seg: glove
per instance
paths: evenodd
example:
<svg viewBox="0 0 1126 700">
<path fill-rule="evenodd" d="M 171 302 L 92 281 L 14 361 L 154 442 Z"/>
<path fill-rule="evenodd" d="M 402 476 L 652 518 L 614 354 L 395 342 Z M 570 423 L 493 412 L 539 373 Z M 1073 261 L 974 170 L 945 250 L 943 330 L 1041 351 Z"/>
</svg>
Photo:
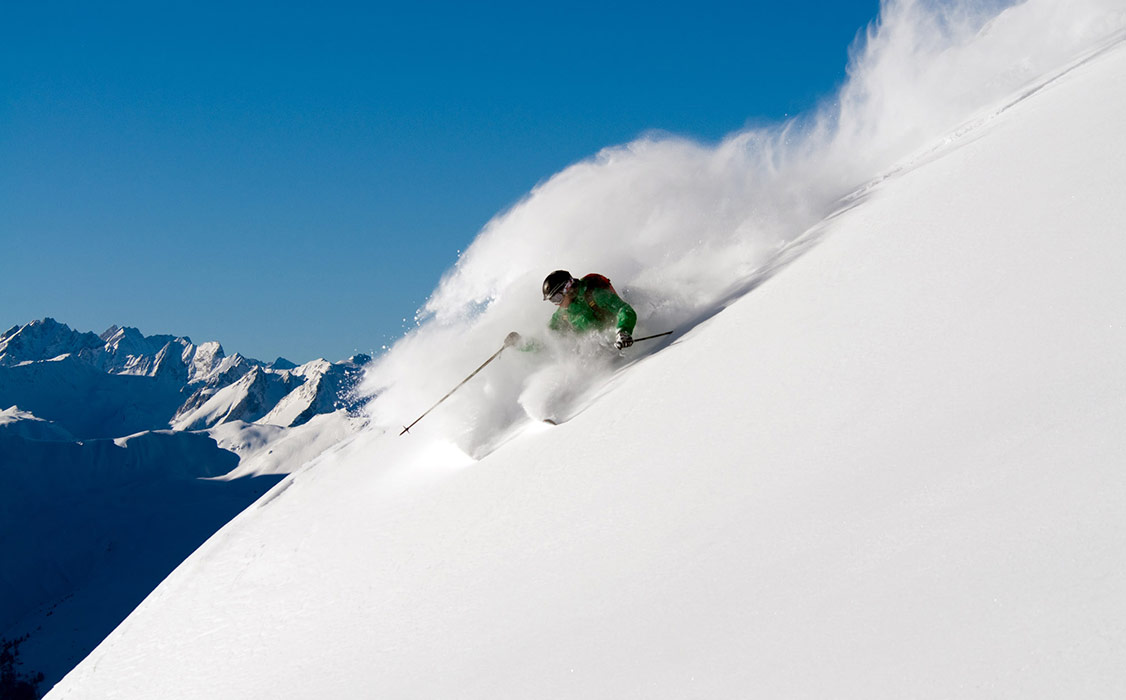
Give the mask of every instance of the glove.
<svg viewBox="0 0 1126 700">
<path fill-rule="evenodd" d="M 619 330 L 617 333 L 616 339 L 614 343 L 614 347 L 619 350 L 630 347 L 634 342 L 630 333 L 624 330 Z"/>
<path fill-rule="evenodd" d="M 508 334 L 505 339 L 504 344 L 505 347 L 509 347 L 513 346 L 521 340 L 520 334 L 514 331 Z"/>
</svg>

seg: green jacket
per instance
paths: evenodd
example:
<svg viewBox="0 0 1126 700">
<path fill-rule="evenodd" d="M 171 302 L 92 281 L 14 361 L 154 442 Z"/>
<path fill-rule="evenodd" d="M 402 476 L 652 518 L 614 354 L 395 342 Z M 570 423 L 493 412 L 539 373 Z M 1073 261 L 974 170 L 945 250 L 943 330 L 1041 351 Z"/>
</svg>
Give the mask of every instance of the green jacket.
<svg viewBox="0 0 1126 700">
<path fill-rule="evenodd" d="M 570 303 L 560 306 L 550 319 L 549 328 L 555 331 L 589 332 L 614 327 L 632 334 L 637 320 L 636 311 L 610 288 L 596 287 L 582 280 L 577 280 L 573 290 Z"/>
</svg>

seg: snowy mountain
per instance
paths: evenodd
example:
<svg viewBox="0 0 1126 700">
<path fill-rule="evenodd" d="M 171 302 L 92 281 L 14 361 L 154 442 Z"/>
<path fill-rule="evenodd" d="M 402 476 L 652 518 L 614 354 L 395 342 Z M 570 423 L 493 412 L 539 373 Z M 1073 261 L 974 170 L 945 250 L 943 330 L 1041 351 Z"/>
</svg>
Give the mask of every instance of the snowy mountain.
<svg viewBox="0 0 1126 700">
<path fill-rule="evenodd" d="M 362 373 L 366 355 L 335 363 L 320 360 L 299 366 L 280 358 L 269 365 L 237 354 L 227 356 L 217 341 L 195 345 L 186 337 L 146 336 L 134 328 L 112 327 L 100 335 L 78 332 L 49 318 L 9 329 L 0 336 L 0 542 L 6 564 L 0 572 L 0 638 L 25 639 L 20 656 L 52 684 L 87 654 L 155 585 L 217 529 L 271 487 L 283 474 L 352 434 L 364 422 L 354 416 L 353 387 Z"/>
<path fill-rule="evenodd" d="M 948 23 L 949 41 L 929 45 L 930 15 L 898 25 L 915 3 L 891 3 L 851 71 L 840 105 L 862 92 L 876 116 L 841 110 L 833 140 L 822 143 L 816 129 L 790 153 L 801 167 L 772 152 L 772 191 L 791 193 L 773 211 L 765 200 L 728 241 L 705 226 L 741 220 L 738 189 L 709 187 L 738 157 L 724 144 L 694 190 L 679 190 L 684 161 L 700 164 L 702 148 L 641 144 L 560 174 L 484 231 L 432 299 L 433 317 L 374 364 L 369 374 L 371 427 L 292 473 L 179 566 L 49 697 L 866 698 L 1126 697 L 1126 470 L 1126 242 L 1126 134 L 1126 13 L 1120 3 L 1028 1 L 975 24 Z M 637 238 L 605 253 L 614 261 L 650 256 L 664 277 L 597 266 L 594 247 L 570 267 L 609 273 L 640 308 L 643 334 L 677 319 L 678 335 L 616 356 L 594 343 L 555 354 L 507 352 L 404 438 L 397 431 L 498 348 L 507 330 L 538 334 L 547 314 L 536 297 L 535 275 L 498 264 L 532 254 L 520 237 L 538 217 L 560 217 L 581 242 L 583 218 L 605 188 L 620 211 L 638 201 Z M 889 159 L 858 184 L 852 164 L 878 151 Z M 673 241 L 662 227 L 694 216 L 703 224 Z M 756 261 L 741 277 L 695 280 L 700 269 L 730 272 Z M 679 207 L 698 195 L 724 204 L 696 214 Z M 966 92 L 953 124 L 948 88 Z M 832 175 L 842 189 L 823 207 Z M 656 213 L 651 195 L 672 182 Z M 564 421 L 554 428 L 534 419 L 549 414 Z M 884 78 L 900 92 L 876 90 Z"/>
<path fill-rule="evenodd" d="M 187 337 L 145 336 L 134 328 L 112 327 L 99 336 L 75 331 L 49 318 L 9 330 L 0 336 L 0 404 L 15 405 L 43 419 L 53 421 L 79 438 L 107 438 L 156 429 L 199 430 L 236 420 L 286 426 L 302 425 L 315 415 L 350 408 L 347 397 L 369 357 L 361 355 L 339 364 L 318 360 L 299 367 L 281 358 L 269 365 L 237 354 L 228 356 L 216 341 L 196 346 Z"/>
</svg>

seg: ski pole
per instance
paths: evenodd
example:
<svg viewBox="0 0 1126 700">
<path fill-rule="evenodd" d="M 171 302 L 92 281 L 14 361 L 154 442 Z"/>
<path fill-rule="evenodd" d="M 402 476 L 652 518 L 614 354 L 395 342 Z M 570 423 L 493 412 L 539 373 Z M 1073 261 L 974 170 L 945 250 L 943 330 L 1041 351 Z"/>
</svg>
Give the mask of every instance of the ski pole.
<svg viewBox="0 0 1126 700">
<path fill-rule="evenodd" d="M 502 347 L 437 402 L 410 424 L 404 428 L 400 435 L 406 434 L 409 430 L 471 379 L 485 367 L 498 357 L 505 349 L 516 343 L 519 339 L 519 335 L 514 332 L 507 336 Z"/>
<path fill-rule="evenodd" d="M 636 338 L 632 341 L 635 343 L 656 338 L 666 336 L 671 334 L 676 331 L 669 331 L 661 333 L 647 336 L 640 338 Z"/>
</svg>

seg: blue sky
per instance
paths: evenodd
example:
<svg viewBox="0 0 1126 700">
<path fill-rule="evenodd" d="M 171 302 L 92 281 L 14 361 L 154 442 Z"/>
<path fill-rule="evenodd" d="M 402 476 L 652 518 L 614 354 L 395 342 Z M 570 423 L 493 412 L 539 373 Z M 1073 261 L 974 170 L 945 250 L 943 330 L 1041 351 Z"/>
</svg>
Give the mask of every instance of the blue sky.
<svg viewBox="0 0 1126 700">
<path fill-rule="evenodd" d="M 385 6 L 379 3 L 4 3 L 0 8 L 0 320 L 4 328 L 48 315 L 83 331 L 119 325 L 222 342 L 227 351 L 268 359 L 281 355 L 298 362 L 377 351 L 401 334 L 438 281 L 489 218 L 517 201 L 538 182 L 585 157 L 654 129 L 711 141 L 749 124 L 773 123 L 812 107 L 844 80 L 848 46 L 878 11 L 877 0 L 788 4 L 774 2 L 653 4 L 417 3 Z"/>
</svg>

